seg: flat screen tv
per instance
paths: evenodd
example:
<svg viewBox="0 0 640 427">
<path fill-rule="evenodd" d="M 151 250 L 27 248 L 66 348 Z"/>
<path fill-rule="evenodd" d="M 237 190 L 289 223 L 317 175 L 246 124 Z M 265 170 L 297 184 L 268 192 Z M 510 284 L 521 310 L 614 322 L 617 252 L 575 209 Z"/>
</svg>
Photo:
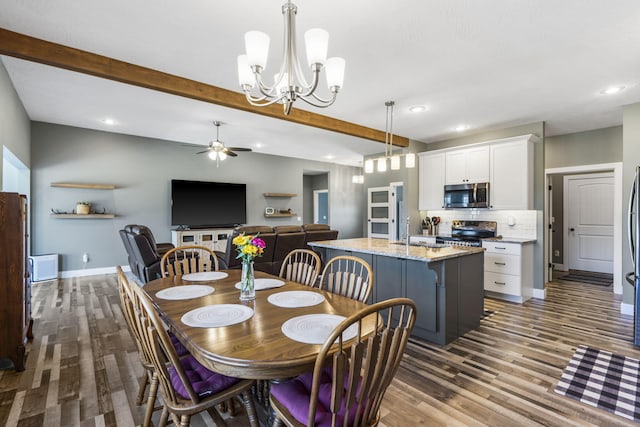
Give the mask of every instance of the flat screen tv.
<svg viewBox="0 0 640 427">
<path fill-rule="evenodd" d="M 231 227 L 246 223 L 246 184 L 224 183 L 214 182 L 179 180 L 171 180 L 171 217 L 172 225 L 193 228 L 220 227 Z"/>
</svg>

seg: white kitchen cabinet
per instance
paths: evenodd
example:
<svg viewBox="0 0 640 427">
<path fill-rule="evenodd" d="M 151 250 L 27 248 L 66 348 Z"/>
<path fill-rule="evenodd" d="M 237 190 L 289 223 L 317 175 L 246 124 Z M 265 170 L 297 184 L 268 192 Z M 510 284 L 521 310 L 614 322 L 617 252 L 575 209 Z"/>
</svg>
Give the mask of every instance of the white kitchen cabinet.
<svg viewBox="0 0 640 427">
<path fill-rule="evenodd" d="M 492 209 L 505 210 L 527 210 L 532 209 L 533 203 L 533 145 L 529 138 L 517 141 L 490 145 L 491 170 L 490 177 L 490 205 Z"/>
<path fill-rule="evenodd" d="M 484 288 L 487 296 L 500 298 L 515 302 L 521 303 L 531 298 L 533 293 L 533 244 L 524 244 L 495 241 L 483 241 L 483 246 L 486 250 L 484 257 Z"/>
<path fill-rule="evenodd" d="M 230 237 L 233 231 L 232 229 L 223 229 L 213 228 L 211 229 L 176 230 L 171 230 L 172 236 L 172 243 L 176 246 L 184 246 L 193 245 L 204 246 L 215 251 L 226 252 L 227 238 Z"/>
<path fill-rule="evenodd" d="M 443 152 L 433 153 L 421 153 L 419 159 L 419 210 L 432 210 L 443 209 L 444 193 L 445 171 L 445 155 Z"/>
<path fill-rule="evenodd" d="M 469 183 L 489 182 L 490 178 L 490 146 L 479 146 L 471 148 L 446 152 L 445 159 L 445 184 L 450 185 Z"/>
</svg>

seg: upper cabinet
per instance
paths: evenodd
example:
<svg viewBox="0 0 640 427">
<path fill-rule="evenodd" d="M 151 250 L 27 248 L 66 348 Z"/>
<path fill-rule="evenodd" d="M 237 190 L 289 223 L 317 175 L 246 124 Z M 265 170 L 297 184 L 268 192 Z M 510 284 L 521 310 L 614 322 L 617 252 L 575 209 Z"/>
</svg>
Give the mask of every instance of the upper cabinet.
<svg viewBox="0 0 640 427">
<path fill-rule="evenodd" d="M 510 210 L 524 210 L 531 209 L 533 205 L 533 145 L 529 137 L 517 141 L 491 145 L 491 160 L 490 203 L 491 209 Z"/>
<path fill-rule="evenodd" d="M 450 185 L 469 183 L 489 182 L 490 174 L 490 146 L 481 146 L 470 148 L 446 152 L 446 175 L 445 184 Z"/>
<path fill-rule="evenodd" d="M 443 208 L 445 177 L 445 154 L 441 152 L 436 153 L 421 153 L 419 156 L 419 210 L 435 210 Z"/>
<path fill-rule="evenodd" d="M 489 182 L 490 208 L 498 210 L 528 210 L 533 208 L 533 164 L 534 160 L 533 143 L 535 138 L 532 134 L 481 143 L 467 148 L 446 149 L 420 153 L 419 172 L 419 210 L 443 210 L 444 185 Z"/>
</svg>

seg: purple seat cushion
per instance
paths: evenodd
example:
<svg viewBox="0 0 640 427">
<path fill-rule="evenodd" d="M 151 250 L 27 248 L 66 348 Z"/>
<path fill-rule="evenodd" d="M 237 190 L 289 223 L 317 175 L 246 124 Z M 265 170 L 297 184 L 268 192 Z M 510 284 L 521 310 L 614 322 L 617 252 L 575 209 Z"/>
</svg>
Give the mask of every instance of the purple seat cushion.
<svg viewBox="0 0 640 427">
<path fill-rule="evenodd" d="M 181 359 L 180 361 L 186 375 L 192 387 L 197 395 L 202 398 L 221 392 L 240 381 L 240 379 L 226 376 L 212 372 L 199 363 L 193 356 L 189 355 Z M 176 371 L 174 367 L 170 367 L 169 370 L 171 382 L 176 392 L 185 399 L 191 399 L 182 381 Z"/>
<path fill-rule="evenodd" d="M 311 389 L 313 377 L 313 373 L 309 372 L 301 375 L 289 381 L 273 384 L 271 388 L 271 393 L 293 416 L 297 421 L 305 425 L 308 421 Z M 330 406 L 331 402 L 332 380 L 332 373 L 331 368 L 325 368 L 321 375 L 315 419 L 315 426 L 320 427 L 327 427 L 332 425 Z M 346 409 L 343 403 L 337 415 L 336 425 L 343 425 Z M 353 425 L 356 413 L 353 407 L 348 416 L 348 426 Z M 345 377 L 345 382 L 349 380 Z"/>
<path fill-rule="evenodd" d="M 168 335 L 171 341 L 178 356 L 183 356 L 188 354 L 189 353 L 187 349 L 181 342 L 172 332 L 168 331 Z"/>
</svg>

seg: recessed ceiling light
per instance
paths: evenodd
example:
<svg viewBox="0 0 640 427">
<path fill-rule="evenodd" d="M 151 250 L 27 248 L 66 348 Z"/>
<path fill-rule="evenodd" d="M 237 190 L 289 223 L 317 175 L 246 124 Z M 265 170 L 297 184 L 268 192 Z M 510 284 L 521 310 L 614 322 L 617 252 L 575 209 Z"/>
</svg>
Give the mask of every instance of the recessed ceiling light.
<svg viewBox="0 0 640 427">
<path fill-rule="evenodd" d="M 413 106 L 409 107 L 409 111 L 413 113 L 417 113 L 426 111 L 427 109 L 427 107 L 423 105 L 415 105 L 417 106 Z"/>
<path fill-rule="evenodd" d="M 618 93 L 624 90 L 625 88 L 625 86 L 611 86 L 601 91 L 601 94 L 610 95 Z"/>
<path fill-rule="evenodd" d="M 259 143 L 255 143 L 254 146 L 254 147 L 258 148 L 262 148 L 264 145 L 264 144 L 257 142 Z"/>
<path fill-rule="evenodd" d="M 325 154 L 324 158 L 330 160 L 334 159 L 335 157 L 334 155 L 330 154 L 326 155 Z"/>
<path fill-rule="evenodd" d="M 470 126 L 462 124 L 455 127 L 454 130 L 458 132 L 462 132 L 468 129 L 469 129 Z"/>
<path fill-rule="evenodd" d="M 102 120 L 103 123 L 107 125 L 115 125 L 116 123 L 114 119 L 108 118 L 106 118 Z"/>
</svg>

